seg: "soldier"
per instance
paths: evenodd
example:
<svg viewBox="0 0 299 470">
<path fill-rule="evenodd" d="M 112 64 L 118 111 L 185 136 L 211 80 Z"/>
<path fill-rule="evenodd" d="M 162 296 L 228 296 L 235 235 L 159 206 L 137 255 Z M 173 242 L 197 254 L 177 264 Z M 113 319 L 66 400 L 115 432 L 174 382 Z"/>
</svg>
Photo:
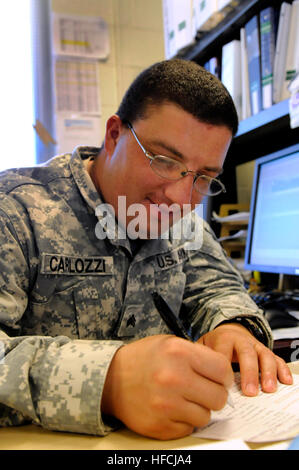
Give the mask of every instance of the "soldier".
<svg viewBox="0 0 299 470">
<path fill-rule="evenodd" d="M 264 392 L 274 392 L 278 381 L 292 384 L 292 377 L 285 362 L 273 354 L 271 330 L 257 307 L 246 293 L 240 276 L 231 264 L 206 223 L 201 221 L 202 231 L 193 244 L 186 233 L 174 237 L 175 229 L 184 207 L 194 208 L 205 195 L 214 196 L 225 189 L 218 179 L 231 141 L 237 130 L 237 115 L 231 98 L 219 80 L 194 63 L 176 59 L 155 64 L 140 74 L 128 90 L 116 114 L 108 118 L 104 142 L 101 148 L 79 147 L 73 153 L 55 157 L 40 167 L 3 171 L 0 180 L 0 267 L 0 338 L 4 355 L 0 363 L 0 422 L 2 426 L 34 422 L 48 429 L 104 435 L 122 423 L 140 434 L 161 439 L 176 438 L 190 434 L 194 428 L 208 423 L 211 410 L 219 410 L 225 405 L 233 377 L 231 363 L 237 361 L 240 367 L 242 391 L 249 396 L 257 395 L 260 375 Z M 165 232 L 162 219 L 164 214 L 169 215 L 170 229 Z M 189 228 L 201 219 L 194 213 L 187 223 Z M 169 310 L 165 320 L 157 299 Z M 144 217 L 135 219 L 136 203 Z M 191 341 L 178 337 L 181 330 Z M 176 211 L 168 210 L 174 203 Z"/>
</svg>

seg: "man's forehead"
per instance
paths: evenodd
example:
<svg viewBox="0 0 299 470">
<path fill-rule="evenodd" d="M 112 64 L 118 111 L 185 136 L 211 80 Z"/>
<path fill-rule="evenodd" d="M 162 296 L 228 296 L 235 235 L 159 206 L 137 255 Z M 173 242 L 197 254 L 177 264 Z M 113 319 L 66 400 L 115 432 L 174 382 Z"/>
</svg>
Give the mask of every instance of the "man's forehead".
<svg viewBox="0 0 299 470">
<path fill-rule="evenodd" d="M 183 108 L 183 107 L 176 103 L 172 101 L 166 100 L 159 101 L 155 101 L 151 99 L 148 99 L 144 104 L 142 111 L 135 121 L 131 124 L 135 123 L 139 120 L 143 120 L 148 119 L 156 115 L 163 110 L 163 112 L 167 111 L 172 112 L 170 111 L 174 109 L 184 112 L 182 113 L 187 113 L 191 116 L 194 116 L 190 113 Z"/>
</svg>

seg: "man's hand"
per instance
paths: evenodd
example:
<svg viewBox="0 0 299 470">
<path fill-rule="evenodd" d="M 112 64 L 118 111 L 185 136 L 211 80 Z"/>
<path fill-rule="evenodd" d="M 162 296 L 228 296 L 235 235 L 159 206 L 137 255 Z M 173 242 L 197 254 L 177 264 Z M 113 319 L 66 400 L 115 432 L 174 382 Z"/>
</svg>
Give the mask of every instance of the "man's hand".
<svg viewBox="0 0 299 470">
<path fill-rule="evenodd" d="M 225 356 L 201 344 L 193 343 L 171 335 L 158 335 L 145 338 L 131 343 L 120 348 L 115 355 L 111 363 L 106 380 L 102 398 L 102 413 L 113 415 L 120 420 L 129 428 L 140 434 L 150 437 L 161 439 L 172 439 L 181 437 L 191 434 L 194 427 L 207 425 L 210 418 L 210 410 L 219 410 L 225 406 L 227 399 L 227 390 L 233 382 L 233 373 L 230 363 Z"/>
<path fill-rule="evenodd" d="M 277 387 L 277 378 L 281 383 L 288 384 L 292 384 L 293 380 L 292 375 L 287 365 L 283 359 L 275 355 L 272 351 L 257 340 L 254 337 L 244 326 L 235 323 L 227 323 L 217 327 L 215 330 L 209 332 L 200 338 L 198 342 L 209 347 L 215 351 L 219 352 L 225 355 L 230 362 L 238 362 L 240 367 L 241 381 L 241 387 L 244 394 L 248 396 L 253 396 L 257 395 L 259 388 L 259 372 L 260 374 L 261 387 L 264 392 L 274 392 Z"/>
</svg>

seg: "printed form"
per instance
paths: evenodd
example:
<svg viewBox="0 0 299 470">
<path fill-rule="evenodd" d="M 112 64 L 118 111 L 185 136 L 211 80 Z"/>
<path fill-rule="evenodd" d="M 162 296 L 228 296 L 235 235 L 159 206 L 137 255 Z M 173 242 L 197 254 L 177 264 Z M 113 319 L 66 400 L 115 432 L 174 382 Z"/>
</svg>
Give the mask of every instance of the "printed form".
<svg viewBox="0 0 299 470">
<path fill-rule="evenodd" d="M 196 430 L 191 436 L 209 439 L 241 439 L 245 441 L 258 443 L 263 442 L 279 441 L 294 438 L 299 432 L 299 375 L 293 374 L 293 385 L 284 385 L 279 382 L 276 393 L 265 393 L 261 391 L 256 397 L 247 397 L 242 394 L 240 387 L 240 375 L 238 372 L 235 376 L 235 382 L 233 386 L 230 390 L 230 395 L 234 403 L 234 408 L 227 405 L 220 411 L 212 412 L 211 420 L 209 424 L 203 428 Z"/>
</svg>

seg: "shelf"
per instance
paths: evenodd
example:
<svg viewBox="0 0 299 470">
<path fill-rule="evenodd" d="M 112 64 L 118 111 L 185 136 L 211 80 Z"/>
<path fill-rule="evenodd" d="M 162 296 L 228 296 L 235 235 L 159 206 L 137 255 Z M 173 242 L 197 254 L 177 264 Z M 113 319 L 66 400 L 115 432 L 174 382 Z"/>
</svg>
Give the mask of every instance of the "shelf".
<svg viewBox="0 0 299 470">
<path fill-rule="evenodd" d="M 240 241 L 234 240 L 236 241 L 222 241 L 221 243 L 222 245 L 225 249 L 242 248 L 246 246 L 246 240 L 238 240 Z"/>
<path fill-rule="evenodd" d="M 222 47 L 226 43 L 239 38 L 240 29 L 255 15 L 259 13 L 262 9 L 271 5 L 280 6 L 282 2 L 281 0 L 242 0 L 238 6 L 233 10 L 214 28 L 210 31 L 201 35 L 195 45 L 190 46 L 190 48 L 182 52 L 179 56 L 189 60 L 195 61 L 203 65 L 207 60 L 215 55 L 219 55 L 219 51 Z"/>
<path fill-rule="evenodd" d="M 210 205 L 211 211 L 219 212 L 221 205 L 234 203 L 238 202 L 236 167 L 241 164 L 248 162 L 298 143 L 298 129 L 290 129 L 289 100 L 284 100 L 263 111 L 240 122 L 238 132 L 233 139 L 224 164 L 224 172 L 221 178 L 227 189 L 226 193 L 213 200 Z M 241 0 L 240 4 L 233 10 L 214 28 L 208 32 L 198 34 L 197 42 L 178 54 L 178 56 L 187 60 L 192 60 L 203 66 L 211 57 L 218 57 L 221 61 L 222 46 L 235 39 L 240 39 L 240 31 L 253 16 L 257 15 L 265 8 L 272 6 L 279 9 L 284 0 Z M 219 234 L 220 228 L 217 222 L 211 221 L 213 229 Z"/>
<path fill-rule="evenodd" d="M 236 228 L 240 228 L 248 225 L 248 220 L 241 220 L 239 221 L 230 221 L 220 222 L 222 226 L 228 227 L 231 231 L 232 230 Z"/>
<path fill-rule="evenodd" d="M 290 126 L 289 107 L 289 100 L 285 100 L 243 121 L 240 121 L 237 135 L 233 139 L 228 155 L 227 164 L 235 165 L 247 162 L 294 144 L 298 143 L 298 128 L 293 130 Z"/>
<path fill-rule="evenodd" d="M 274 125 L 276 121 L 280 121 L 286 119 L 289 121 L 289 101 L 288 99 L 276 104 L 275 104 L 270 108 L 266 109 L 255 115 L 250 117 L 246 120 L 240 121 L 239 126 L 238 132 L 235 138 L 237 139 L 241 136 L 253 131 L 258 128 L 262 128 L 268 125 Z"/>
</svg>

